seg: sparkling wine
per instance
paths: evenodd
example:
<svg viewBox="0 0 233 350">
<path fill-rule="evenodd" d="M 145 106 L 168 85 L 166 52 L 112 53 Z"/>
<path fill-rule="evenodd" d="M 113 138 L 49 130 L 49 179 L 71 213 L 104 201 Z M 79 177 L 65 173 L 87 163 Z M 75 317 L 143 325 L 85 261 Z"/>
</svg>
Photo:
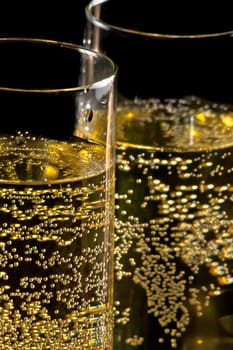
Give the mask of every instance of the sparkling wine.
<svg viewBox="0 0 233 350">
<path fill-rule="evenodd" d="M 172 348 L 180 350 L 230 350 L 233 346 L 233 301 L 233 185 L 232 181 L 233 169 L 233 114 L 231 106 L 215 104 L 193 97 L 189 97 L 178 101 L 174 100 L 161 101 L 155 100 L 127 102 L 118 109 L 118 139 L 116 180 L 115 286 L 115 349 L 130 350 L 135 349 L 146 350 L 151 349 L 166 350 Z"/>
<path fill-rule="evenodd" d="M 41 349 L 67 350 L 80 349 L 109 349 L 111 341 L 112 308 L 111 262 L 110 249 L 111 239 L 108 210 L 113 194 L 111 185 L 107 183 L 112 170 L 106 169 L 105 150 L 103 146 L 81 140 L 75 140 L 70 143 L 52 140 L 36 138 L 30 135 L 19 135 L 10 137 L 1 137 L 0 142 L 0 349 L 20 349 L 24 350 Z"/>
</svg>

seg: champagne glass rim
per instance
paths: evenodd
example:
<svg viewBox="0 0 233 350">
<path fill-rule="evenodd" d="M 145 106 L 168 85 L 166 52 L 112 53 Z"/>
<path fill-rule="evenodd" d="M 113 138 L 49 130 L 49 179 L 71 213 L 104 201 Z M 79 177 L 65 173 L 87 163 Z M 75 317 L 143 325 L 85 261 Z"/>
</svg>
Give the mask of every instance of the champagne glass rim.
<svg viewBox="0 0 233 350">
<path fill-rule="evenodd" d="M 216 32 L 212 32 L 193 34 L 173 34 L 156 32 L 142 31 L 134 29 L 124 26 L 118 26 L 107 22 L 97 17 L 92 11 L 96 6 L 110 1 L 108 0 L 91 0 L 91 2 L 86 6 L 85 10 L 86 16 L 89 21 L 94 24 L 100 28 L 107 30 L 113 30 L 127 34 L 142 36 L 149 38 L 166 39 L 193 39 L 210 38 L 226 36 L 233 36 L 233 30 Z"/>
<path fill-rule="evenodd" d="M 100 79 L 94 79 L 90 83 L 84 84 L 78 84 L 72 87 L 54 88 L 50 88 L 30 89 L 9 87 L 0 85 L 0 91 L 19 92 L 44 93 L 74 92 L 79 92 L 86 91 L 92 88 L 97 88 L 103 85 L 114 78 L 116 76 L 117 70 L 116 64 L 109 57 L 103 53 L 97 52 L 96 51 L 79 44 L 63 41 L 46 39 L 42 38 L 22 37 L 0 37 L 0 45 L 7 43 L 27 43 L 56 46 L 64 49 L 68 49 L 79 52 L 80 55 L 85 54 L 88 56 L 95 58 L 99 58 L 104 62 L 102 63 L 108 64 L 109 68 L 110 68 L 108 73 L 106 73 L 104 77 Z"/>
</svg>

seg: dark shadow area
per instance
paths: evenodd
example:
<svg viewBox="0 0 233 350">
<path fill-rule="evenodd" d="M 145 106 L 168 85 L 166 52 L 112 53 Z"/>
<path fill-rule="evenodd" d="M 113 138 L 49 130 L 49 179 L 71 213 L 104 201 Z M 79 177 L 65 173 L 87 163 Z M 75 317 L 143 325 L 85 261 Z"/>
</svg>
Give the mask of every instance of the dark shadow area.
<svg viewBox="0 0 233 350">
<path fill-rule="evenodd" d="M 20 36 L 42 38 L 71 42 L 80 44 L 82 43 L 84 23 L 85 23 L 85 14 L 84 9 L 88 1 L 86 0 L 79 0 L 75 1 L 34 1 L 30 2 L 22 1 L 19 2 L 7 1 L 1 3 L 0 14 L 0 37 L 9 36 Z"/>
</svg>

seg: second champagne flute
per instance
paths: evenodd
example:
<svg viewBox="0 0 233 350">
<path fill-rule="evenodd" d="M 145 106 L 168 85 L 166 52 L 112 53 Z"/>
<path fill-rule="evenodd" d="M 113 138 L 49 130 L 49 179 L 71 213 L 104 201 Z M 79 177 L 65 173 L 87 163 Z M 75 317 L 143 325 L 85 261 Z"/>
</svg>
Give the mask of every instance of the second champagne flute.
<svg viewBox="0 0 233 350">
<path fill-rule="evenodd" d="M 87 46 L 105 53 L 117 63 L 119 69 L 118 80 L 116 200 L 115 269 L 115 324 L 114 343 L 115 349 L 166 350 L 172 348 L 179 350 L 209 350 L 232 349 L 233 343 L 232 321 L 233 317 L 233 269 L 232 213 L 233 205 L 232 163 L 233 147 L 233 94 L 228 82 L 233 82 L 232 58 L 233 33 L 226 23 L 222 28 L 216 19 L 217 11 L 209 18 L 207 27 L 204 13 L 195 6 L 193 18 L 184 17 L 177 4 L 168 10 L 165 5 L 157 4 L 155 10 L 148 2 L 128 8 L 120 1 L 95 1 L 87 7 L 87 25 L 84 41 Z"/>
</svg>

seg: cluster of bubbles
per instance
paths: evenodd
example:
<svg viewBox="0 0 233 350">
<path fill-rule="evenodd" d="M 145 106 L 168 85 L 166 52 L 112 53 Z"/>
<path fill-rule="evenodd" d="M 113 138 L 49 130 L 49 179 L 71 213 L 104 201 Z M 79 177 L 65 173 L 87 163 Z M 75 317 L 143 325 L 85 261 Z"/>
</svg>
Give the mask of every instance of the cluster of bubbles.
<svg viewBox="0 0 233 350">
<path fill-rule="evenodd" d="M 28 135 L 19 135 L 10 139 L 2 138 L 0 145 L 0 265 L 0 349 L 66 349 L 107 347 L 110 337 L 110 317 L 109 298 L 108 271 L 106 267 L 110 258 L 106 253 L 108 223 L 106 223 L 106 175 L 104 169 L 104 148 L 86 143 L 70 144 L 33 138 Z"/>
<path fill-rule="evenodd" d="M 233 276 L 232 266 L 233 258 L 233 217 L 232 213 L 233 195 L 232 177 L 233 169 L 232 164 L 233 148 L 232 144 L 233 128 L 233 115 L 228 106 L 212 105 L 194 98 L 178 101 L 170 101 L 164 105 L 157 101 L 144 101 L 125 106 L 119 110 L 119 138 L 117 156 L 115 261 L 116 312 L 116 335 L 121 334 L 126 344 L 137 348 L 159 346 L 179 347 L 191 330 L 192 323 L 208 314 L 211 307 L 216 313 L 221 306 L 216 304 L 219 296 L 232 290 Z M 123 326 L 129 330 L 124 334 Z M 129 292 L 123 294 L 124 289 Z"/>
</svg>

